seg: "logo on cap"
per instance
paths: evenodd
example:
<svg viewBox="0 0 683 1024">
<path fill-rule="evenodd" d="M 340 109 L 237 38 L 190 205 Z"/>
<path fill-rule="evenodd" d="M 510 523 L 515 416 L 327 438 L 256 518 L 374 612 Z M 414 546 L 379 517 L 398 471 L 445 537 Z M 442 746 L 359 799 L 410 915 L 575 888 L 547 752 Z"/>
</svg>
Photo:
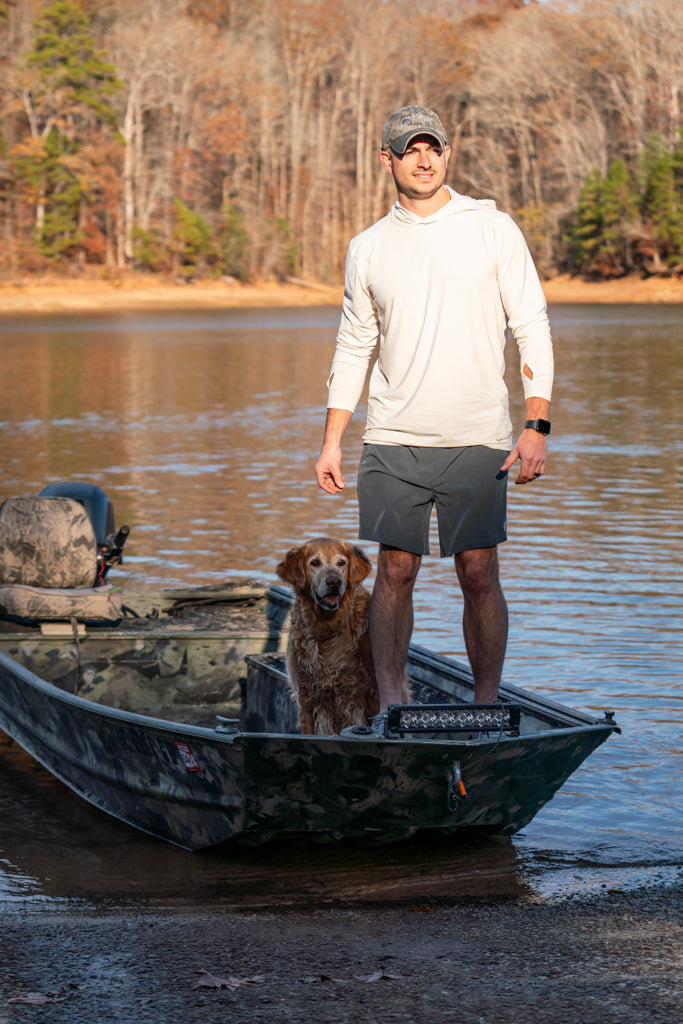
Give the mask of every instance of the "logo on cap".
<svg viewBox="0 0 683 1024">
<path fill-rule="evenodd" d="M 399 154 L 403 154 L 411 140 L 421 134 L 428 134 L 435 138 L 443 149 L 447 145 L 445 130 L 437 114 L 430 109 L 415 105 L 409 105 L 398 110 L 391 114 L 385 123 L 382 133 L 382 150 L 390 148 Z"/>
</svg>

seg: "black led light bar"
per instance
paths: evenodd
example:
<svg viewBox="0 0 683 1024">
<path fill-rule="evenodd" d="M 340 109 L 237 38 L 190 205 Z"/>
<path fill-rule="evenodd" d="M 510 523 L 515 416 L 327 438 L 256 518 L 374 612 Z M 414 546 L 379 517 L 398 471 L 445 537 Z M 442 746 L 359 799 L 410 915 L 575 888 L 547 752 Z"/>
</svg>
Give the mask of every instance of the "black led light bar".
<svg viewBox="0 0 683 1024">
<path fill-rule="evenodd" d="M 390 705 L 387 712 L 387 732 L 471 732 L 469 731 L 519 734 L 521 708 L 518 704 L 502 703 L 488 704 L 450 704 L 428 705 Z"/>
</svg>

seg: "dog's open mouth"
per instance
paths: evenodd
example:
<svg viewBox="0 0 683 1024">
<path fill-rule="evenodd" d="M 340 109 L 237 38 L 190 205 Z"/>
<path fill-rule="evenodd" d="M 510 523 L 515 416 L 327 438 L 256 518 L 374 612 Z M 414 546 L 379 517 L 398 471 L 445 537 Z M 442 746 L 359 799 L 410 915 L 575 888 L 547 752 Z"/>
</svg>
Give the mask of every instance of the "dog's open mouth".
<svg viewBox="0 0 683 1024">
<path fill-rule="evenodd" d="M 324 609 L 334 611 L 339 607 L 341 600 L 341 595 L 338 593 L 331 593 L 324 595 L 320 595 L 316 593 L 315 597 L 318 604 Z"/>
</svg>

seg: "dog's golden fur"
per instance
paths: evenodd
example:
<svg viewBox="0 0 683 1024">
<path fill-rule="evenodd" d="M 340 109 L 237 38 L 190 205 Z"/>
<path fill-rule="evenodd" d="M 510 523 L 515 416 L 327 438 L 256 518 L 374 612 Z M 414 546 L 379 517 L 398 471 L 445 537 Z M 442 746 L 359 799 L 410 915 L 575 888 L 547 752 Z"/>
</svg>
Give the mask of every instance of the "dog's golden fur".
<svg viewBox="0 0 683 1024">
<path fill-rule="evenodd" d="M 301 733 L 334 734 L 351 725 L 366 725 L 379 709 L 379 699 L 368 633 L 368 610 L 370 595 L 362 584 L 371 571 L 371 563 L 363 551 L 355 545 L 321 536 L 290 550 L 276 568 L 280 578 L 292 586 L 294 593 L 287 653 L 287 669 L 290 684 L 297 700 Z M 404 699 L 409 702 L 409 692 L 406 685 Z"/>
</svg>

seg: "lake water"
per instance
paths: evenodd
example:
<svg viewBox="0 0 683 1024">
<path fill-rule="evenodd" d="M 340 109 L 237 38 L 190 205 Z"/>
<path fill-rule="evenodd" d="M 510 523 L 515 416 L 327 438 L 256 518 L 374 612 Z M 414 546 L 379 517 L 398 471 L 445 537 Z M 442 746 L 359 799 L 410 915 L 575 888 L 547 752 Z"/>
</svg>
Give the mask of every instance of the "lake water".
<svg viewBox="0 0 683 1024">
<path fill-rule="evenodd" d="M 548 472 L 541 482 L 509 490 L 509 542 L 501 547 L 503 581 L 512 619 L 505 676 L 511 682 L 599 716 L 612 708 L 623 731 L 598 749 L 521 835 L 468 852 L 393 847 L 390 853 L 341 856 L 329 851 L 316 860 L 316 883 L 304 882 L 294 853 L 263 853 L 261 874 L 252 858 L 190 856 L 110 822 L 66 792 L 6 741 L 0 742 L 0 905 L 79 900 L 183 900 L 192 886 L 195 901 L 227 899 L 226 879 L 242 892 L 244 905 L 254 905 L 266 877 L 285 901 L 325 891 L 332 902 L 364 884 L 387 900 L 386 877 L 405 889 L 421 874 L 441 897 L 497 890 L 547 898 L 588 889 L 680 880 L 683 862 L 681 665 L 683 661 L 683 547 L 681 458 L 683 451 L 683 306 L 554 306 L 551 310 L 557 369 Z M 123 564 L 109 578 L 132 588 L 204 584 L 247 575 L 275 581 L 275 565 L 287 548 L 321 532 L 356 539 L 355 478 L 363 420 L 361 408 L 346 433 L 345 494 L 332 498 L 317 490 L 312 470 L 323 434 L 325 386 L 339 316 L 333 308 L 0 319 L 0 435 L 4 455 L 0 499 L 73 478 L 102 486 L 114 504 L 117 523 L 132 527 Z M 416 642 L 464 660 L 460 596 L 450 560 L 425 558 L 416 590 Z M 515 427 L 524 419 L 513 349 L 509 373 Z"/>
</svg>

